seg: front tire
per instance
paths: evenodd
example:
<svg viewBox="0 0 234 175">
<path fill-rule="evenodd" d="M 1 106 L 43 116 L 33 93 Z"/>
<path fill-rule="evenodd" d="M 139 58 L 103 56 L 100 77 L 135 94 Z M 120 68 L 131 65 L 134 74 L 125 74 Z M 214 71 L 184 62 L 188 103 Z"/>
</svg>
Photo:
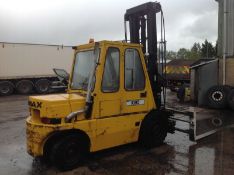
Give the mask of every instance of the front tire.
<svg viewBox="0 0 234 175">
<path fill-rule="evenodd" d="M 57 140 L 53 145 L 51 151 L 50 157 L 50 161 L 59 169 L 64 171 L 69 170 L 70 170 L 76 167 L 83 161 L 85 156 L 88 152 L 88 150 L 87 146 L 79 136 L 74 134 L 75 135 L 70 135 L 66 136 L 61 139 Z"/>
<path fill-rule="evenodd" d="M 167 116 L 165 112 L 159 111 L 154 110 L 147 114 L 147 115 L 142 122 L 142 123 L 139 136 L 139 142 L 143 147 L 150 148 L 161 145 L 164 141 L 167 135 L 168 129 L 168 114 Z"/>
</svg>

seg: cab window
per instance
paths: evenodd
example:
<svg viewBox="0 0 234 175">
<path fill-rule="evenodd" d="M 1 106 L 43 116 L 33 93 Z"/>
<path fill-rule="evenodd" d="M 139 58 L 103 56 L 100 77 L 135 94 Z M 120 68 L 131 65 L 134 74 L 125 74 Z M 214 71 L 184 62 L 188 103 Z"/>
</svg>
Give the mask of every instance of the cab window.
<svg viewBox="0 0 234 175">
<path fill-rule="evenodd" d="M 125 89 L 128 90 L 143 90 L 145 87 L 145 78 L 143 69 L 141 61 L 138 50 L 134 49 L 126 49 L 125 52 Z"/>
<path fill-rule="evenodd" d="M 115 48 L 108 48 L 106 55 L 106 60 L 105 64 L 103 77 L 102 84 L 102 91 L 105 92 L 114 92 L 118 91 L 119 87 L 120 73 L 120 56 L 119 49 Z"/>
</svg>

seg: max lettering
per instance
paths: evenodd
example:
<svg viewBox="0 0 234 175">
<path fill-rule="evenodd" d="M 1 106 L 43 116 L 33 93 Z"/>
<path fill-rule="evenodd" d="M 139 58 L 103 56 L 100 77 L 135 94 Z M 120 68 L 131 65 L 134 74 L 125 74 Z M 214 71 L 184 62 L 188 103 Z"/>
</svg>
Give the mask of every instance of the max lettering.
<svg viewBox="0 0 234 175">
<path fill-rule="evenodd" d="M 42 102 L 36 102 L 28 101 L 28 105 L 35 108 L 41 108 L 42 106 Z"/>
</svg>

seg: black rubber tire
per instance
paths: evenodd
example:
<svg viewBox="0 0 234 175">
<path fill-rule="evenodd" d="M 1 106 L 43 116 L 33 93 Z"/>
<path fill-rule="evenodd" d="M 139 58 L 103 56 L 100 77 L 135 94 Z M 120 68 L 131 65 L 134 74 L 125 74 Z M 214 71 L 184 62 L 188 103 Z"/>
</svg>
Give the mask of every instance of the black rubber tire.
<svg viewBox="0 0 234 175">
<path fill-rule="evenodd" d="M 147 115 L 142 122 L 139 135 L 139 140 L 140 145 L 146 148 L 150 148 L 161 145 L 164 141 L 167 135 L 168 127 L 168 116 L 164 115 L 166 114 L 160 111 L 153 110 L 148 114 Z"/>
<path fill-rule="evenodd" d="M 222 86 L 222 85 L 220 86 L 214 86 L 210 88 L 207 92 L 207 96 L 208 102 L 209 107 L 217 109 L 221 109 L 226 107 L 227 105 L 227 97 L 229 89 L 227 86 Z"/>
<path fill-rule="evenodd" d="M 234 110 L 234 89 L 230 90 L 230 91 L 228 95 L 228 104 L 231 109 Z"/>
<path fill-rule="evenodd" d="M 41 79 L 37 80 L 35 84 L 35 88 L 37 92 L 37 93 L 41 94 L 45 94 L 49 92 L 50 90 L 50 81 L 46 79 Z"/>
<path fill-rule="evenodd" d="M 14 87 L 13 83 L 12 83 L 9 81 L 1 81 L 0 84 L 0 95 L 2 96 L 6 96 L 11 95 L 14 91 Z"/>
<path fill-rule="evenodd" d="M 72 135 L 65 136 L 62 138 L 61 138 L 54 143 L 51 149 L 50 158 L 50 162 L 54 165 L 59 169 L 63 171 L 70 170 L 77 167 L 84 159 L 85 156 L 89 151 L 88 147 L 87 149 L 87 144 L 85 144 L 84 140 L 76 134 L 72 134 Z"/>
<path fill-rule="evenodd" d="M 22 80 L 20 81 L 16 84 L 16 86 L 17 92 L 21 94 L 27 94 L 31 93 L 33 89 L 33 85 L 32 81 L 28 80 Z"/>
</svg>

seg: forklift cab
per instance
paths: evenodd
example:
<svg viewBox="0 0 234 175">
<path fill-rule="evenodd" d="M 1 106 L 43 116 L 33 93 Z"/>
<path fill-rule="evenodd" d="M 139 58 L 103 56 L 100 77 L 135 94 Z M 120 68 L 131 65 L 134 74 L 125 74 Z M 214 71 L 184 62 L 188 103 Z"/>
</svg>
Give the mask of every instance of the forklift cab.
<svg viewBox="0 0 234 175">
<path fill-rule="evenodd" d="M 92 84 L 90 88 L 94 104 L 92 108 L 92 117 L 108 117 L 118 115 L 124 115 L 135 112 L 143 112 L 155 108 L 155 106 L 150 85 L 149 79 L 144 61 L 144 57 L 141 48 L 140 44 L 129 44 L 121 42 L 100 41 L 98 44 L 98 57 L 95 61 L 96 56 L 93 56 L 95 43 L 88 44 L 84 50 L 84 46 L 78 47 L 75 51 L 75 56 L 72 75 L 70 80 L 69 93 L 77 92 L 84 93 L 88 91 L 89 77 L 93 76 L 92 80 Z M 95 73 L 91 75 L 90 70 L 95 69 Z"/>
</svg>

